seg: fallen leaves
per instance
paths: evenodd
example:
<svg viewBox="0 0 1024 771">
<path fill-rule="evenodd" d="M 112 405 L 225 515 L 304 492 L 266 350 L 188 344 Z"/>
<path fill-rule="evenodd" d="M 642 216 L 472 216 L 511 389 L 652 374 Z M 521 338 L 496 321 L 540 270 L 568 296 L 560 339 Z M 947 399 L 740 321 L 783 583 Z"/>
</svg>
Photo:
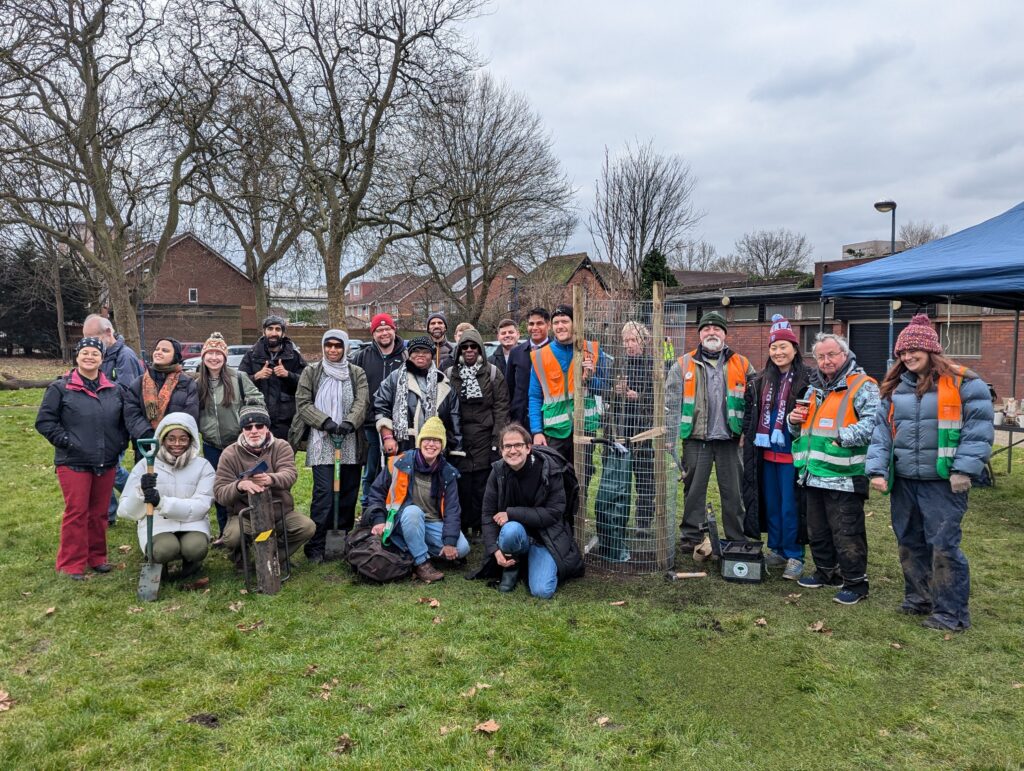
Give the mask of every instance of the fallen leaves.
<svg viewBox="0 0 1024 771">
<path fill-rule="evenodd" d="M 181 609 L 181 605 L 172 605 L 165 608 L 164 607 L 163 612 L 169 613 L 174 612 Z"/>
<path fill-rule="evenodd" d="M 475 686 L 471 687 L 466 691 L 460 694 L 464 698 L 471 698 L 476 695 L 480 691 L 492 688 L 491 684 L 481 683 L 477 683 Z"/>
<path fill-rule="evenodd" d="M 1014 689 L 1019 689 L 1024 688 L 1024 683 L 1018 682 L 1012 682 L 1010 686 Z"/>
<path fill-rule="evenodd" d="M 897 642 L 892 642 L 891 644 L 890 642 L 890 647 L 895 650 L 901 650 L 903 647 L 901 643 Z"/>
<path fill-rule="evenodd" d="M 262 620 L 258 620 L 248 624 L 243 623 L 236 625 L 236 628 L 243 633 L 251 632 L 264 627 L 266 623 Z"/>
<path fill-rule="evenodd" d="M 304 674 L 305 677 L 309 677 L 316 673 L 318 669 L 318 664 L 307 664 Z"/>
<path fill-rule="evenodd" d="M 118 552 L 122 554 L 126 554 L 130 553 L 132 549 L 131 545 L 127 544 L 123 544 L 118 546 Z"/>
<path fill-rule="evenodd" d="M 0 712 L 8 711 L 13 707 L 16 702 L 15 701 L 6 690 L 0 690 Z"/>
<path fill-rule="evenodd" d="M 416 604 L 427 604 L 431 608 L 438 608 L 440 605 L 440 601 L 435 598 L 423 597 L 419 597 Z"/>
<path fill-rule="evenodd" d="M 49 607 L 44 611 L 44 615 L 46 616 L 50 616 L 54 615 L 56 611 L 56 607 L 54 605 L 53 607 Z"/>
<path fill-rule="evenodd" d="M 209 577 L 202 577 L 193 582 L 187 583 L 182 586 L 183 589 L 189 591 L 196 591 L 208 586 L 210 582 Z"/>
<path fill-rule="evenodd" d="M 877 734 L 881 737 L 885 737 L 889 736 L 889 731 L 886 729 L 880 729 Z"/>
<path fill-rule="evenodd" d="M 439 729 L 439 735 L 444 736 L 458 729 L 458 725 L 442 725 Z"/>
<path fill-rule="evenodd" d="M 785 600 L 784 600 L 786 604 L 797 604 L 802 595 L 801 593 L 791 593 L 786 596 Z"/>
<path fill-rule="evenodd" d="M 22 596 L 27 598 L 27 597 L 31 596 L 32 592 L 30 591 L 22 591 L 21 594 Z"/>
<path fill-rule="evenodd" d="M 473 730 L 474 732 L 488 734 L 488 735 L 496 733 L 502 726 L 492 719 L 476 725 Z"/>
<path fill-rule="evenodd" d="M 825 626 L 825 622 L 822 620 L 817 620 L 807 627 L 807 630 L 816 633 L 828 636 L 832 635 L 833 630 Z"/>
<path fill-rule="evenodd" d="M 609 603 L 610 606 L 617 607 L 627 606 L 627 601 L 623 600 L 621 601 L 614 601 Z"/>
<path fill-rule="evenodd" d="M 244 605 L 244 601 L 238 600 L 240 601 L 233 602 L 228 605 L 228 609 L 233 612 L 237 613 L 242 609 Z"/>
<path fill-rule="evenodd" d="M 950 641 L 953 639 L 953 635 L 951 633 L 948 633 L 944 634 L 943 639 L 945 641 Z"/>
<path fill-rule="evenodd" d="M 127 564 L 124 562 L 118 562 L 114 567 L 118 570 L 124 570 L 127 568 Z"/>
<path fill-rule="evenodd" d="M 755 626 L 762 627 L 767 627 L 768 623 L 765 617 L 758 617 L 754 622 Z"/>
<path fill-rule="evenodd" d="M 239 589 L 239 594 L 243 595 L 247 595 L 249 593 L 248 589 L 244 588 Z"/>
<path fill-rule="evenodd" d="M 432 620 L 433 625 L 434 624 L 438 624 L 442 623 L 443 619 L 443 617 L 439 616 L 434 616 Z"/>
<path fill-rule="evenodd" d="M 133 606 L 127 609 L 127 614 L 137 614 L 143 612 L 143 607 Z"/>
<path fill-rule="evenodd" d="M 355 748 L 356 742 L 346 733 L 335 738 L 335 747 L 333 751 L 333 755 L 341 755 L 349 752 Z"/>
<path fill-rule="evenodd" d="M 325 682 L 320 685 L 320 689 L 318 695 L 319 698 L 325 701 L 329 700 L 331 695 L 332 689 L 339 684 L 338 678 L 332 678 L 329 682 Z"/>
<path fill-rule="evenodd" d="M 211 713 L 197 713 L 182 721 L 188 724 L 193 724 L 212 729 L 220 728 L 219 717 Z"/>
<path fill-rule="evenodd" d="M 612 725 L 610 717 L 605 716 L 601 716 L 596 719 L 595 724 L 600 727 L 604 728 Z"/>
</svg>

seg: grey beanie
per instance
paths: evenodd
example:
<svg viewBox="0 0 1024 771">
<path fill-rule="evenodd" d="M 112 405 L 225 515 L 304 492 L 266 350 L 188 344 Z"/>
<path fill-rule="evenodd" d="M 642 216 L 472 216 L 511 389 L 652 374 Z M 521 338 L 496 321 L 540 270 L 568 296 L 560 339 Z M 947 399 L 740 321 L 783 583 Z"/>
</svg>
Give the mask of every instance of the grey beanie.
<svg viewBox="0 0 1024 771">
<path fill-rule="evenodd" d="M 266 329 L 268 326 L 275 325 L 280 325 L 283 331 L 287 329 L 287 320 L 280 316 L 275 314 L 271 314 L 264 319 L 262 323 L 262 329 Z"/>
</svg>

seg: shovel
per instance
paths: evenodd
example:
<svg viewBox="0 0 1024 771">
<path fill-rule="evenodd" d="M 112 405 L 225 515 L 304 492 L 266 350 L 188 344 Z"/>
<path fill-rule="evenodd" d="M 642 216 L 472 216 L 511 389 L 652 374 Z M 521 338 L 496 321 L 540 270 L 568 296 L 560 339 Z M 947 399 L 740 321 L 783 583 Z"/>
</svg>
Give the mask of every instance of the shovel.
<svg viewBox="0 0 1024 771">
<path fill-rule="evenodd" d="M 147 539 L 146 550 L 147 562 L 142 566 L 137 593 L 138 600 L 144 602 L 157 601 L 163 565 L 153 562 L 153 523 L 154 509 L 153 505 L 147 503 L 146 508 L 147 532 Z M 139 439 L 137 444 L 146 461 L 147 473 L 154 473 L 154 459 L 157 449 L 158 443 L 156 439 Z"/>
<path fill-rule="evenodd" d="M 340 475 L 341 447 L 345 437 L 330 435 L 334 445 L 333 507 L 333 529 L 327 531 L 326 536 L 324 556 L 324 561 L 336 561 L 344 558 L 347 550 L 346 532 L 338 529 L 339 521 L 340 491 Z"/>
</svg>

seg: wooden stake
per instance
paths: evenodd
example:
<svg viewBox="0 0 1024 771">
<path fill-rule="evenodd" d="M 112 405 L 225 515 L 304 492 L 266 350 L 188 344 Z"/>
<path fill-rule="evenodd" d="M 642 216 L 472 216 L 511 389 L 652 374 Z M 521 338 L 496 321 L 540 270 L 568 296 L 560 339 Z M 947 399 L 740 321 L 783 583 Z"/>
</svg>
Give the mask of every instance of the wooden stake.
<svg viewBox="0 0 1024 771">
<path fill-rule="evenodd" d="M 281 588 L 281 578 L 273 500 L 270 490 L 255 495 L 249 493 L 250 513 L 250 524 L 252 531 L 254 560 L 257 577 L 257 590 L 263 594 L 272 595 L 277 594 Z M 285 526 L 282 520 L 281 527 Z"/>
<path fill-rule="evenodd" d="M 573 404 L 573 446 L 574 468 L 578 480 L 584 480 L 584 452 L 592 452 L 591 445 L 581 443 L 577 447 L 576 438 L 585 439 L 582 363 L 585 346 L 585 298 L 583 286 L 574 285 L 572 289 L 574 338 L 573 339 L 574 354 L 571 364 L 575 389 Z M 582 555 L 585 543 L 585 520 L 589 504 L 587 490 L 581 486 L 579 506 L 575 518 L 575 539 Z"/>
<path fill-rule="evenodd" d="M 659 547 L 656 556 L 658 569 L 667 569 L 674 563 L 675 534 L 669 532 L 667 487 L 665 453 L 665 373 L 663 349 L 664 339 L 664 283 L 655 281 L 652 290 L 652 335 L 654 342 L 653 369 L 653 428 L 662 430 L 654 436 L 655 520 L 656 543 Z"/>
</svg>

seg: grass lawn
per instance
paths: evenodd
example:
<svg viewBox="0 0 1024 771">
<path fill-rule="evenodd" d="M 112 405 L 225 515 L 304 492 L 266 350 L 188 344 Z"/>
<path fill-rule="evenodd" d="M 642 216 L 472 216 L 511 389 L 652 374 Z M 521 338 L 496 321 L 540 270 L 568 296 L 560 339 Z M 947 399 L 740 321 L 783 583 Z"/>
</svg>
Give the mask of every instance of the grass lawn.
<svg viewBox="0 0 1024 771">
<path fill-rule="evenodd" d="M 53 573 L 61 505 L 49 446 L 32 428 L 41 391 L 0 392 L 0 454 L 5 472 L 0 486 L 0 687 L 13 701 L 0 715 L 0 768 L 134 767 L 577 768 L 825 768 L 931 767 L 1018 768 L 1024 765 L 1024 595 L 1022 499 L 1024 472 L 973 494 L 964 543 L 973 571 L 972 631 L 948 638 L 896 613 L 903 586 L 884 497 L 869 501 L 871 598 L 852 608 L 837 606 L 828 592 L 801 591 L 777 576 L 758 586 L 729 585 L 716 577 L 668 583 L 660 576 L 629 579 L 590 577 L 565 585 L 551 602 L 532 599 L 522 590 L 505 597 L 452 571 L 441 584 L 362 585 L 341 565 L 310 566 L 299 557 L 294 577 L 275 598 L 240 594 L 241 582 L 220 553 L 208 558 L 209 593 L 189 593 L 165 584 L 159 602 L 140 606 L 135 597 L 140 560 L 134 523 L 118 523 L 109 534 L 111 560 L 125 568 L 78 585 Z M 308 511 L 310 474 L 302 471 L 296 500 Z M 493 734 L 474 732 L 474 726 L 493 719 L 501 727 Z M 819 620 L 830 633 L 809 631 Z M 438 608 L 417 600 L 436 597 Z"/>
</svg>

